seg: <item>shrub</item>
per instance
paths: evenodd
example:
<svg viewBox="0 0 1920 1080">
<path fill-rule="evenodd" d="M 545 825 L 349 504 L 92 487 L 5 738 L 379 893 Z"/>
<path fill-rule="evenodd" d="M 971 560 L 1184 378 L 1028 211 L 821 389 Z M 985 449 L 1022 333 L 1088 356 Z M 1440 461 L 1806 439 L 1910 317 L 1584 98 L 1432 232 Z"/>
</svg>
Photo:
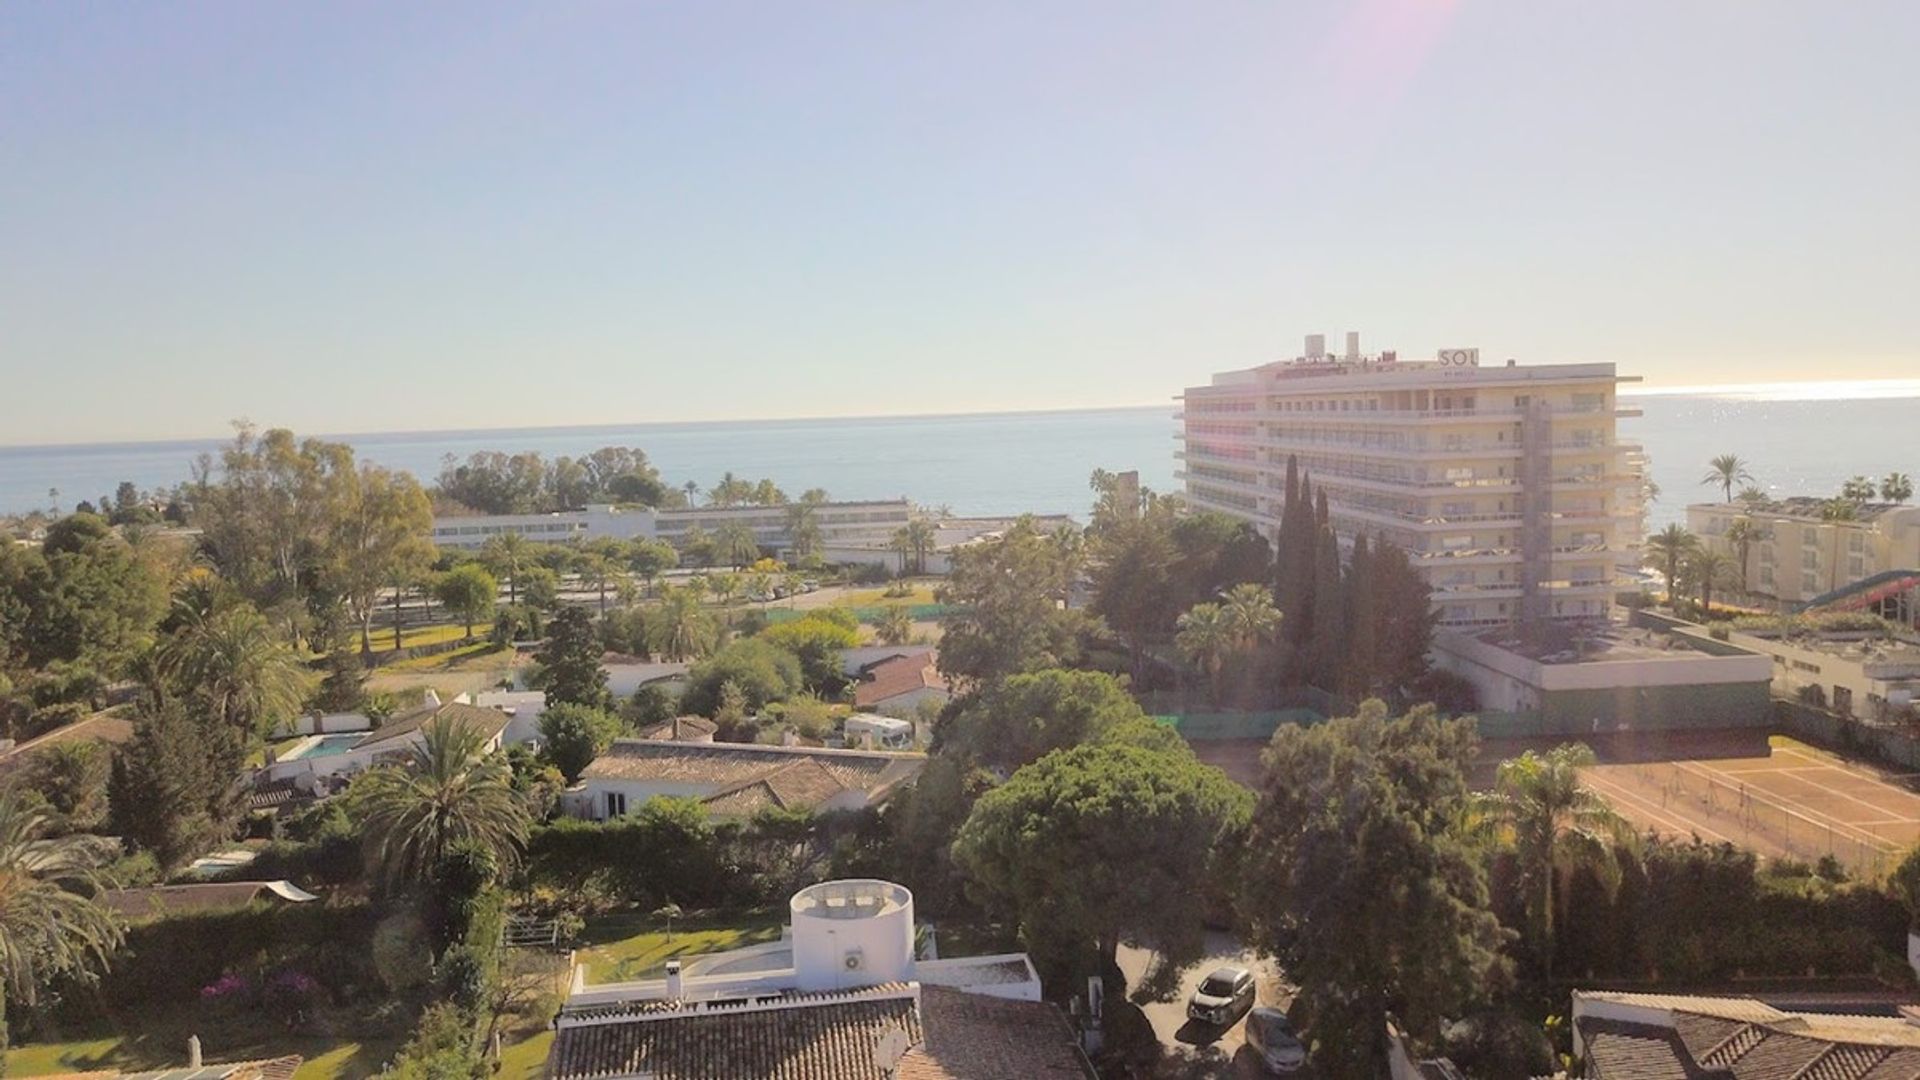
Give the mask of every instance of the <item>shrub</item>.
<svg viewBox="0 0 1920 1080">
<path fill-rule="evenodd" d="M 744 696 L 746 708 L 755 713 L 771 702 L 784 700 L 798 692 L 804 686 L 800 661 L 790 652 L 764 640 L 751 638 L 732 642 L 712 657 L 694 666 L 689 673 L 689 685 L 681 697 L 680 706 L 683 711 L 712 716 L 719 706 L 722 685 L 733 682 Z"/>
<path fill-rule="evenodd" d="M 60 729 L 87 718 L 93 712 L 85 702 L 69 701 L 44 706 L 33 710 L 17 738 L 23 741 Z"/>
<path fill-rule="evenodd" d="M 741 898 L 743 876 L 727 850 L 727 837 L 710 823 L 698 801 L 657 797 L 641 805 L 634 813 L 602 824 L 565 818 L 534 830 L 528 845 L 528 875 L 532 883 L 577 896 L 591 894 L 603 886 L 616 897 L 648 908 L 672 902 L 687 908 L 722 906 Z"/>
<path fill-rule="evenodd" d="M 83 1010 L 95 1002 L 108 1011 L 141 1009 L 157 1001 L 195 1001 L 211 986 L 225 986 L 215 997 L 233 993 L 236 983 L 255 989 L 270 985 L 276 973 L 294 972 L 313 984 L 300 992 L 308 999 L 354 1000 L 376 992 L 374 967 L 363 944 L 374 932 L 372 909 L 363 904 L 254 905 L 235 911 L 189 914 L 137 923 L 129 928 L 126 945 L 100 980 L 97 995 L 74 995 L 69 1007 Z"/>
<path fill-rule="evenodd" d="M 857 585 L 873 585 L 884 584 L 893 580 L 894 574 L 886 565 L 877 563 L 859 563 L 850 565 L 847 572 L 847 579 L 849 583 Z"/>
</svg>

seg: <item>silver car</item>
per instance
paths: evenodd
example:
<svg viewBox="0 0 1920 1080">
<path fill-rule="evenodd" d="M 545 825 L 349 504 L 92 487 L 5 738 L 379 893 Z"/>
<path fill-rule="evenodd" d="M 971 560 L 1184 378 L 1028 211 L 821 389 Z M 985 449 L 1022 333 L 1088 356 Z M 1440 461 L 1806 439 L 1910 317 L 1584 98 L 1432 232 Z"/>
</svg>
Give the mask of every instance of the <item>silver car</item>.
<svg viewBox="0 0 1920 1080">
<path fill-rule="evenodd" d="M 1255 989 L 1253 975 L 1248 969 L 1237 967 L 1221 967 L 1204 978 L 1190 998 L 1187 1011 L 1190 1018 L 1205 1024 L 1225 1026 L 1237 1020 L 1242 1013 L 1254 1003 Z"/>
<path fill-rule="evenodd" d="M 1262 1007 L 1253 1009 L 1248 1016 L 1246 1030 L 1246 1045 L 1258 1053 L 1263 1066 L 1270 1072 L 1284 1074 L 1296 1072 L 1304 1066 L 1307 1056 L 1306 1048 L 1294 1033 L 1287 1015 L 1279 1009 Z"/>
</svg>

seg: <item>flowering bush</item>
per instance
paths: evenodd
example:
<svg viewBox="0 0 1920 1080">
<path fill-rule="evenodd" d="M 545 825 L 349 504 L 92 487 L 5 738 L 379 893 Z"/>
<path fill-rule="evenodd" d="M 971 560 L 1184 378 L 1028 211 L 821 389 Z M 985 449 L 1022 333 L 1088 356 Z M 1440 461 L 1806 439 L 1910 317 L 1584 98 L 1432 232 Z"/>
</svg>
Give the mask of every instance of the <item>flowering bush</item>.
<svg viewBox="0 0 1920 1080">
<path fill-rule="evenodd" d="M 200 989 L 200 995 L 203 1001 L 216 1002 L 236 1002 L 248 994 L 252 987 L 250 982 L 243 976 L 233 973 L 228 973 Z"/>
</svg>

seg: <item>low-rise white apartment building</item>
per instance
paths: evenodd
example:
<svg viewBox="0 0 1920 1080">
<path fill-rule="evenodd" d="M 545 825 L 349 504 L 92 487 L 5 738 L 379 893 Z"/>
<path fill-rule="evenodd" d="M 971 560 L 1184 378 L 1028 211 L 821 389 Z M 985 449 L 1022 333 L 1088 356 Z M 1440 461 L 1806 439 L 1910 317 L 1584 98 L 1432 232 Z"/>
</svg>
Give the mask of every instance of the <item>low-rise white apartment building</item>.
<svg viewBox="0 0 1920 1080">
<path fill-rule="evenodd" d="M 1402 359 L 1394 351 L 1364 356 L 1353 333 L 1342 356 L 1328 355 L 1321 335 L 1310 336 L 1304 356 L 1215 375 L 1209 385 L 1189 387 L 1182 396 L 1181 477 L 1189 503 L 1250 521 L 1271 539 L 1277 538 L 1289 459 L 1328 497 L 1330 522 L 1344 545 L 1361 533 L 1405 549 L 1428 582 L 1443 626 L 1495 626 L 1530 619 L 1591 619 L 1608 613 L 1621 566 L 1637 561 L 1644 511 L 1641 449 L 1617 437 L 1616 418 L 1638 414 L 1617 401 L 1619 377 L 1613 364 L 1481 365 L 1477 349 L 1442 349 L 1431 359 Z"/>
<path fill-rule="evenodd" d="M 744 524 L 753 530 L 762 547 L 780 551 L 791 544 L 792 509 L 788 504 L 670 509 L 592 505 L 581 509 L 540 514 L 436 517 L 432 540 L 440 547 L 475 551 L 502 533 L 517 533 L 535 542 L 561 543 L 609 537 L 622 540 L 661 539 L 680 547 L 690 531 L 696 528 L 710 536 L 728 524 Z M 912 504 L 905 499 L 820 503 L 812 513 L 824 548 L 886 550 L 895 532 L 912 518 Z"/>
<path fill-rule="evenodd" d="M 1688 527 L 1709 547 L 1739 561 L 1740 549 L 1726 537 L 1735 522 L 1744 519 L 1758 527 L 1760 538 L 1747 544 L 1745 573 L 1749 591 L 1768 596 L 1790 605 L 1800 604 L 1886 572 L 1920 569 L 1920 507 L 1870 502 L 1855 508 L 1853 519 L 1829 520 L 1825 515 L 1828 499 L 1796 497 L 1773 501 L 1704 503 L 1687 507 Z"/>
</svg>

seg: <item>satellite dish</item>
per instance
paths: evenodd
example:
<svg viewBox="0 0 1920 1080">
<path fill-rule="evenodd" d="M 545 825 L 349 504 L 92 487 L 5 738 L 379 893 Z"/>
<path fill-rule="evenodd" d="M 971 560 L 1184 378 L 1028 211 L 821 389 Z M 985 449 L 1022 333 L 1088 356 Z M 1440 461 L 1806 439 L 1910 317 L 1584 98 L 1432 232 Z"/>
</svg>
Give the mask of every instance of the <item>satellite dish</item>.
<svg viewBox="0 0 1920 1080">
<path fill-rule="evenodd" d="M 877 1039 L 873 1054 L 873 1063 L 886 1076 L 893 1076 L 900 1061 L 911 1047 L 912 1043 L 905 1031 L 896 1027 L 890 1027 Z"/>
</svg>

